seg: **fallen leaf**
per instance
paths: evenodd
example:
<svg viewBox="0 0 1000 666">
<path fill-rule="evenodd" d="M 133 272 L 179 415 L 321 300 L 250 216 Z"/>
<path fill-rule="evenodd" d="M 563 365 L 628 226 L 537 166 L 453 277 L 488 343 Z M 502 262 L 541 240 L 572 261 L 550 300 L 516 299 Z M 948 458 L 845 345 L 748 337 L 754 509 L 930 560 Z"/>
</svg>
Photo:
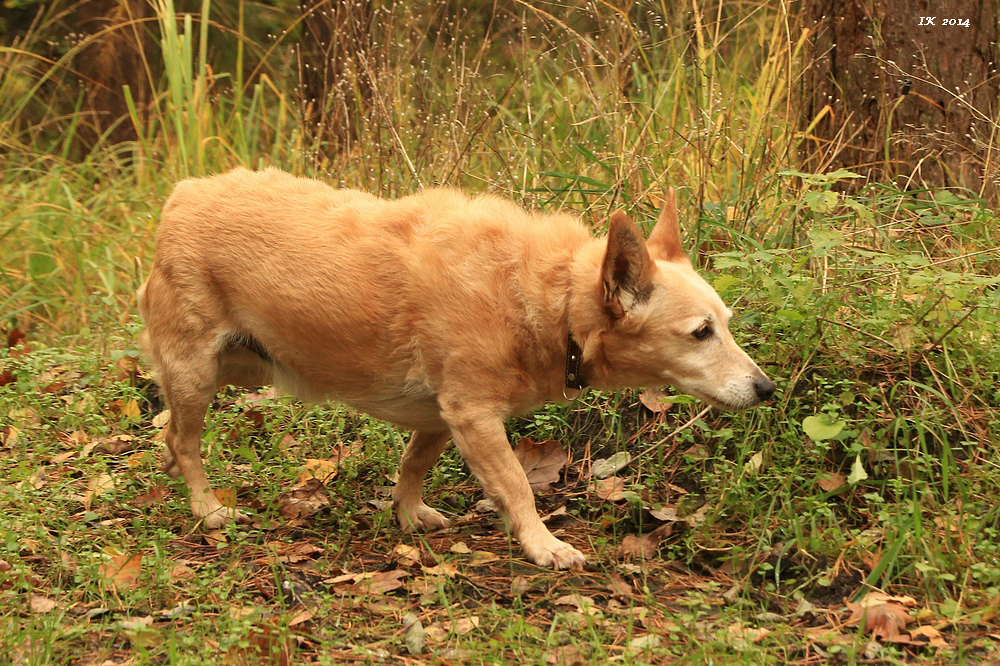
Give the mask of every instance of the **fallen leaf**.
<svg viewBox="0 0 1000 666">
<path fill-rule="evenodd" d="M 425 641 L 425 634 L 424 629 L 418 617 L 415 613 L 410 612 L 405 614 L 402 621 L 405 632 L 405 636 L 404 640 L 408 651 L 411 655 L 418 655 L 423 652 Z"/>
<path fill-rule="evenodd" d="M 876 637 L 891 640 L 895 639 L 911 620 L 907 606 L 914 606 L 917 602 L 911 597 L 893 597 L 877 591 L 869 592 L 859 603 L 845 602 L 852 614 L 849 619 L 845 622 L 845 626 L 861 626 L 863 621 L 863 632 L 872 634 Z"/>
<path fill-rule="evenodd" d="M 393 554 L 396 561 L 403 566 L 414 566 L 421 561 L 421 556 L 420 549 L 412 545 L 400 543 L 396 547 Z"/>
<path fill-rule="evenodd" d="M 757 474 L 763 466 L 763 452 L 756 452 L 749 460 L 744 463 L 744 471 L 751 476 Z"/>
<path fill-rule="evenodd" d="M 661 390 L 646 390 L 639 394 L 639 398 L 642 404 L 653 413 L 657 414 L 666 412 L 673 406 L 673 402 L 666 400 L 667 394 Z"/>
<path fill-rule="evenodd" d="M 917 627 L 909 632 L 912 643 L 926 643 L 932 646 L 939 647 L 946 647 L 949 645 L 939 630 L 932 626 L 927 625 Z"/>
<path fill-rule="evenodd" d="M 549 513 L 542 516 L 541 517 L 542 522 L 547 525 L 553 522 L 558 518 L 569 517 L 570 515 L 565 504 L 561 506 Z"/>
<path fill-rule="evenodd" d="M 55 464 L 60 464 L 64 463 L 68 461 L 77 455 L 77 451 L 67 451 L 55 455 L 50 458 L 50 463 Z"/>
<path fill-rule="evenodd" d="M 302 519 L 311 516 L 330 503 L 329 493 L 323 483 L 317 478 L 311 478 L 303 484 L 282 495 L 278 499 L 280 513 L 288 520 Z"/>
<path fill-rule="evenodd" d="M 445 630 L 452 631 L 459 635 L 465 634 L 474 629 L 479 627 L 480 623 L 480 620 L 478 616 L 472 616 L 465 618 L 461 618 L 452 622 L 443 622 L 442 625 Z"/>
<path fill-rule="evenodd" d="M 834 472 L 826 472 L 817 477 L 817 483 L 821 489 L 827 492 L 833 492 L 847 485 L 847 478 L 842 474 Z"/>
<path fill-rule="evenodd" d="M 669 522 L 642 536 L 629 535 L 624 538 L 618 549 L 619 556 L 627 560 L 636 557 L 647 559 L 653 557 L 662 539 L 671 534 L 675 523 Z"/>
<path fill-rule="evenodd" d="M 626 451 L 619 451 L 608 458 L 595 460 L 592 465 L 591 470 L 591 476 L 598 479 L 602 479 L 611 476 L 626 466 L 631 462 L 631 455 Z"/>
<path fill-rule="evenodd" d="M 628 644 L 628 647 L 634 650 L 647 650 L 659 646 L 662 641 L 661 637 L 653 633 L 649 633 L 632 639 Z"/>
<path fill-rule="evenodd" d="M 142 565 L 142 554 L 129 554 L 114 556 L 100 566 L 99 572 L 102 579 L 116 588 L 137 588 Z"/>
<path fill-rule="evenodd" d="M 568 459 L 568 454 L 557 440 L 548 440 L 537 442 L 527 437 L 521 439 L 514 451 L 515 456 L 521 464 L 528 478 L 531 489 L 535 492 L 548 490 L 552 483 L 559 481 L 561 471 Z"/>
<path fill-rule="evenodd" d="M 382 594 L 399 588 L 403 586 L 403 578 L 410 576 L 407 571 L 401 569 L 397 569 L 386 572 L 379 572 L 369 578 L 358 581 L 360 587 L 371 594 Z"/>
<path fill-rule="evenodd" d="M 522 595 L 534 586 L 535 582 L 530 578 L 522 575 L 518 575 L 513 578 L 511 582 L 511 594 L 516 597 Z"/>
<path fill-rule="evenodd" d="M 213 493 L 222 505 L 228 508 L 235 508 L 236 506 L 237 492 L 235 487 L 217 487 L 213 489 Z"/>
<path fill-rule="evenodd" d="M 588 596 L 577 594 L 567 594 L 557 598 L 552 602 L 558 606 L 570 606 L 581 612 L 587 613 L 596 606 L 594 598 Z"/>
<path fill-rule="evenodd" d="M 33 472 L 30 476 L 15 484 L 15 488 L 21 489 L 26 487 L 35 490 L 42 488 L 45 485 L 48 472 L 45 467 L 40 467 Z"/>
<path fill-rule="evenodd" d="M 769 629 L 765 628 L 758 628 L 745 626 L 741 622 L 737 622 L 727 627 L 727 632 L 736 640 L 737 644 L 744 644 L 744 646 L 758 642 L 771 633 Z"/>
<path fill-rule="evenodd" d="M 42 595 L 32 594 L 29 600 L 29 606 L 32 613 L 46 613 L 54 610 L 57 606 L 57 602 Z"/>
<path fill-rule="evenodd" d="M 573 644 L 568 644 L 551 649 L 546 655 L 546 663 L 555 666 L 585 666 L 590 662 L 578 646 Z"/>
<path fill-rule="evenodd" d="M 617 476 L 611 476 L 596 480 L 590 485 L 599 498 L 607 501 L 616 502 L 624 499 L 625 481 Z"/>
<path fill-rule="evenodd" d="M 132 398 L 124 403 L 121 408 L 121 413 L 124 418 L 133 423 L 137 423 L 141 421 L 141 412 L 136 399 Z"/>
<path fill-rule="evenodd" d="M 160 485 L 155 486 L 145 493 L 139 495 L 132 500 L 131 504 L 138 507 L 145 506 L 159 502 L 170 493 L 169 489 L 166 486 Z"/>
<path fill-rule="evenodd" d="M 170 568 L 169 578 L 173 581 L 183 581 L 192 580 L 197 576 L 197 572 L 187 564 L 182 561 L 173 564 Z"/>
<path fill-rule="evenodd" d="M 96 477 L 92 478 L 88 483 L 87 490 L 83 495 L 82 500 L 85 510 L 89 511 L 95 498 L 114 488 L 114 479 L 109 473 L 103 473 Z"/>
<path fill-rule="evenodd" d="M 463 542 L 457 542 L 449 548 L 450 552 L 458 554 L 468 554 L 472 552 L 470 548 Z"/>
<path fill-rule="evenodd" d="M 424 566 L 421 569 L 424 574 L 428 576 L 443 576 L 449 578 L 453 578 L 458 575 L 459 572 L 455 564 L 448 562 L 443 562 L 441 563 L 430 567 Z"/>
<path fill-rule="evenodd" d="M 0 428 L 0 442 L 3 446 L 12 448 L 14 446 L 19 442 L 20 436 L 20 431 L 14 426 L 8 425 Z"/>
<path fill-rule="evenodd" d="M 678 514 L 676 506 L 666 506 L 658 509 L 648 508 L 649 515 L 662 522 L 677 522 L 681 520 Z"/>
<path fill-rule="evenodd" d="M 469 564 L 472 566 L 482 566 L 499 560 L 500 558 L 495 554 L 488 551 L 478 550 L 472 552 Z"/>
<path fill-rule="evenodd" d="M 305 623 L 306 622 L 311 620 L 314 616 L 314 612 L 308 609 L 301 609 L 289 619 L 288 624 L 290 627 Z"/>
<path fill-rule="evenodd" d="M 296 480 L 296 485 L 304 484 L 314 479 L 324 483 L 335 477 L 339 469 L 339 461 L 332 459 L 307 459 L 300 472 Z"/>
<path fill-rule="evenodd" d="M 440 622 L 436 622 L 424 628 L 424 635 L 427 640 L 433 643 L 439 643 L 443 641 L 447 638 L 449 632 L 444 628 Z"/>
<path fill-rule="evenodd" d="M 170 410 L 164 410 L 153 417 L 151 423 L 152 426 L 158 428 L 163 428 L 169 423 L 170 419 Z"/>
<path fill-rule="evenodd" d="M 84 448 L 87 453 L 92 451 L 98 453 L 112 455 L 118 455 L 130 451 L 134 446 L 134 436 L 126 434 L 113 435 L 115 436 L 99 438 Z"/>
</svg>

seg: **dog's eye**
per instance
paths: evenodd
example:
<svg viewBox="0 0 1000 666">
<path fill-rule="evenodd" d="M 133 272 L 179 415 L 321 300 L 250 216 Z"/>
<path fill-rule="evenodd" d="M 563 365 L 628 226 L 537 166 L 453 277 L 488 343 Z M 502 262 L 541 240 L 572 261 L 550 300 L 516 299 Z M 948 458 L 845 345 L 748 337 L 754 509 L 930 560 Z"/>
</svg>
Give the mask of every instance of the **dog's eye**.
<svg viewBox="0 0 1000 666">
<path fill-rule="evenodd" d="M 703 340 L 709 337 L 713 334 L 713 329 L 711 325 L 705 325 L 700 328 L 694 331 L 693 334 L 694 337 L 699 340 Z"/>
</svg>

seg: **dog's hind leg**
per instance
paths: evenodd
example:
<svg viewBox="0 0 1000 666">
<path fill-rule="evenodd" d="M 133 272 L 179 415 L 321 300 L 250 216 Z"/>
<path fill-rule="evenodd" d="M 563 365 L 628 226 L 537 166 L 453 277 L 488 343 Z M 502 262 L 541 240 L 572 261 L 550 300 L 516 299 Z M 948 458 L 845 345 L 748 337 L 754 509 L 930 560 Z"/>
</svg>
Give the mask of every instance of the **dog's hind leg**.
<svg viewBox="0 0 1000 666">
<path fill-rule="evenodd" d="M 451 436 L 449 431 L 436 432 L 414 431 L 411 437 L 401 462 L 398 482 L 393 493 L 393 502 L 398 521 L 406 532 L 416 529 L 429 530 L 447 527 L 450 523 L 441 513 L 425 504 L 422 498 L 424 477 L 440 456 L 446 447 Z"/>
</svg>

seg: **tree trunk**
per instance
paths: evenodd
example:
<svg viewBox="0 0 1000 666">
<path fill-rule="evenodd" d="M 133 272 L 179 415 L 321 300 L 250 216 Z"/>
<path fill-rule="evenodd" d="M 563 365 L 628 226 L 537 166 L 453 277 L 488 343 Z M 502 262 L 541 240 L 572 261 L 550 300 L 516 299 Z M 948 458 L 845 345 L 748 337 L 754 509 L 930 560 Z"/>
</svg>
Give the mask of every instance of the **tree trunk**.
<svg viewBox="0 0 1000 666">
<path fill-rule="evenodd" d="M 843 166 L 858 171 L 870 179 L 890 180 L 903 189 L 957 185 L 991 197 L 996 196 L 1000 157 L 990 147 L 996 126 L 1000 88 L 996 74 L 998 3 L 975 0 L 947 0 L 933 3 L 921 0 L 803 0 L 805 24 L 813 33 L 813 54 L 804 79 L 803 128 L 810 129 L 802 150 L 816 171 Z"/>
<path fill-rule="evenodd" d="M 307 134 L 318 149 L 321 144 L 335 151 L 345 151 L 356 138 L 366 116 L 371 98 L 374 63 L 371 39 L 373 8 L 371 0 L 300 0 L 303 31 L 299 49 L 299 73 L 302 91 L 302 115 Z"/>
<path fill-rule="evenodd" d="M 149 42 L 147 27 L 143 20 L 151 15 L 150 4 L 145 0 L 90 0 L 80 5 L 77 16 L 80 31 L 89 36 L 89 43 L 75 59 L 75 69 L 83 76 L 82 84 L 86 92 L 86 109 L 90 114 L 89 122 L 81 123 L 80 136 L 86 151 L 90 151 L 107 132 L 107 142 L 113 144 L 136 139 L 135 126 L 129 118 L 123 86 L 129 86 L 141 122 L 145 121 L 151 90 L 145 56 Z"/>
</svg>

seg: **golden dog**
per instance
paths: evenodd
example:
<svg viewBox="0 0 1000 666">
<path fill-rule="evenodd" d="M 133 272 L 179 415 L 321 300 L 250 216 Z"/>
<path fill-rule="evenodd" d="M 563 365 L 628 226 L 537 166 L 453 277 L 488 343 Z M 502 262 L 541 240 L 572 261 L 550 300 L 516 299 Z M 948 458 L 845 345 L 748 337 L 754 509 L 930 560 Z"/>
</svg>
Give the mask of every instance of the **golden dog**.
<svg viewBox="0 0 1000 666">
<path fill-rule="evenodd" d="M 423 478 L 451 439 L 487 493 L 501 508 L 529 560 L 558 568 L 579 567 L 586 561 L 582 552 L 554 537 L 538 517 L 529 483 L 508 442 L 503 421 L 585 385 L 601 388 L 671 385 L 720 408 L 748 409 L 773 395 L 774 385 L 734 341 L 727 327 L 731 313 L 682 253 L 673 192 L 647 242 L 625 214 L 612 215 L 607 238 L 593 238 L 577 218 L 564 214 L 536 214 L 491 195 L 471 199 L 451 189 L 431 189 L 392 202 L 355 190 L 338 190 L 273 169 L 255 172 L 240 168 L 223 175 L 180 182 L 164 206 L 153 268 L 137 297 L 146 328 L 142 340 L 155 364 L 170 412 L 165 470 L 186 480 L 193 514 L 211 528 L 247 516 L 221 504 L 212 491 L 199 451 L 206 412 L 218 387 L 275 385 L 308 401 L 336 400 L 413 431 L 401 465 L 393 505 L 403 529 L 446 527 L 449 520 L 422 501 Z"/>
</svg>

